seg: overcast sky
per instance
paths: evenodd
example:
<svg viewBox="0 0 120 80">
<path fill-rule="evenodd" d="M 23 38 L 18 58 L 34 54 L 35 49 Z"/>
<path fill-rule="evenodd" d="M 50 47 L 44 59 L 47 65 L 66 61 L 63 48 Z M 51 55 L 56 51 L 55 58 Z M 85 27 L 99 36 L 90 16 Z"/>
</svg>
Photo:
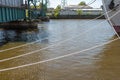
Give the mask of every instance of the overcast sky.
<svg viewBox="0 0 120 80">
<path fill-rule="evenodd" d="M 91 2 L 92 1 L 94 0 L 67 0 L 67 4 L 70 5 L 77 5 L 79 2 L 84 1 L 87 3 Z M 56 7 L 56 6 L 61 4 L 61 0 L 50 0 L 50 7 Z M 102 4 L 102 0 L 95 0 L 97 1 L 93 4 L 89 6 L 91 6 L 95 8 L 99 8 Z"/>
</svg>

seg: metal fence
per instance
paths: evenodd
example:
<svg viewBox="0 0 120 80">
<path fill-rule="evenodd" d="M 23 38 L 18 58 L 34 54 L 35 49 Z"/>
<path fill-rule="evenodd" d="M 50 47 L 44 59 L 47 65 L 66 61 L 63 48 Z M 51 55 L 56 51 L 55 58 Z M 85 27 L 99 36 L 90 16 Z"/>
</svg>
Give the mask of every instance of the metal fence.
<svg viewBox="0 0 120 80">
<path fill-rule="evenodd" d="M 0 7 L 0 23 L 5 22 L 15 21 L 19 20 L 24 19 L 26 18 L 25 14 L 25 10 L 21 8 L 5 7 Z"/>
<path fill-rule="evenodd" d="M 22 5 L 24 0 L 0 0 L 0 6 L 4 6 L 17 7 L 21 7 L 21 5 Z"/>
</svg>

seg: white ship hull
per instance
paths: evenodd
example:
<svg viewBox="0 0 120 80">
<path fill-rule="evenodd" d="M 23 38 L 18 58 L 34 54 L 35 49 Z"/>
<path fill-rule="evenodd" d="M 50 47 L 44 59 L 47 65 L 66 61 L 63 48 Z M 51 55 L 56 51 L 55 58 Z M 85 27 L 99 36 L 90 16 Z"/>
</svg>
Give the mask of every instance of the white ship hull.
<svg viewBox="0 0 120 80">
<path fill-rule="evenodd" d="M 103 4 L 103 9 L 106 14 L 105 15 L 105 16 L 107 19 L 114 15 L 115 13 L 119 11 L 120 12 L 120 0 L 102 0 Z M 118 13 L 118 14 L 113 17 L 110 19 L 110 23 L 112 23 L 112 25 L 111 25 L 119 35 L 120 33 L 120 13 Z"/>
</svg>

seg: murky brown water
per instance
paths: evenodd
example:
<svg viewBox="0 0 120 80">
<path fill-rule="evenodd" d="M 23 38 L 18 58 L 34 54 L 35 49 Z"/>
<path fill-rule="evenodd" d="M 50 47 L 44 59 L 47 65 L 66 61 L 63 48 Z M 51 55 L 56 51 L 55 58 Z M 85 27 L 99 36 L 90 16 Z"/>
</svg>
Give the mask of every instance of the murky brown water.
<svg viewBox="0 0 120 80">
<path fill-rule="evenodd" d="M 12 60 L 1 62 L 0 63 L 0 69 L 3 69 L 32 63 L 37 62 L 44 60 L 49 59 L 68 54 L 85 49 L 95 46 L 114 39 L 116 38 L 112 29 L 108 23 L 104 20 L 95 20 L 89 23 L 85 24 L 88 20 L 51 20 L 50 22 L 44 23 L 40 23 L 39 26 L 39 30 L 22 31 L 4 30 L 0 30 L 0 50 L 2 50 L 32 42 L 32 41 L 41 40 L 40 42 L 19 48 L 3 52 L 0 52 L 0 59 L 10 58 L 11 57 L 23 54 L 28 54 L 26 53 L 31 52 L 49 46 L 53 44 L 57 44 L 59 42 L 63 41 L 72 37 L 76 37 L 59 45 L 56 45 L 32 54 L 18 58 Z M 95 49 L 77 54 L 72 56 L 57 60 L 44 63 L 31 66 L 12 70 L 1 72 L 0 73 L 0 80 L 120 80 L 120 40 L 111 43 Z M 101 21 L 105 21 L 104 23 L 98 26 L 97 26 Z M 85 31 L 91 29 L 91 31 L 84 33 Z M 93 29 L 91 28 L 96 27 Z M 85 25 L 83 26 L 84 23 Z M 76 36 L 79 35 L 81 36 Z"/>
</svg>

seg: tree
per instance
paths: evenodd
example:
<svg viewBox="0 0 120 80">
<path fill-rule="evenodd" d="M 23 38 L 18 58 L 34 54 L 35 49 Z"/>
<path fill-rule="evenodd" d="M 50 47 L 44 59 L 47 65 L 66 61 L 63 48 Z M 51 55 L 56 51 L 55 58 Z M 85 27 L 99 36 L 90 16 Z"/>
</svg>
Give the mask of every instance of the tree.
<svg viewBox="0 0 120 80">
<path fill-rule="evenodd" d="M 61 10 L 61 6 L 59 5 L 55 8 L 60 11 Z"/>
<path fill-rule="evenodd" d="M 42 3 L 38 4 L 40 5 L 36 5 L 36 9 L 41 9 Z M 31 5 L 31 9 L 35 9 L 35 6 L 33 5 Z"/>
<path fill-rule="evenodd" d="M 81 10 L 77 10 L 78 15 L 82 15 L 83 11 Z"/>
<path fill-rule="evenodd" d="M 86 2 L 83 1 L 78 4 L 80 6 L 86 6 L 87 5 Z"/>
<path fill-rule="evenodd" d="M 59 14 L 61 10 L 61 6 L 59 4 L 54 11 L 54 15 L 56 18 Z"/>
</svg>

